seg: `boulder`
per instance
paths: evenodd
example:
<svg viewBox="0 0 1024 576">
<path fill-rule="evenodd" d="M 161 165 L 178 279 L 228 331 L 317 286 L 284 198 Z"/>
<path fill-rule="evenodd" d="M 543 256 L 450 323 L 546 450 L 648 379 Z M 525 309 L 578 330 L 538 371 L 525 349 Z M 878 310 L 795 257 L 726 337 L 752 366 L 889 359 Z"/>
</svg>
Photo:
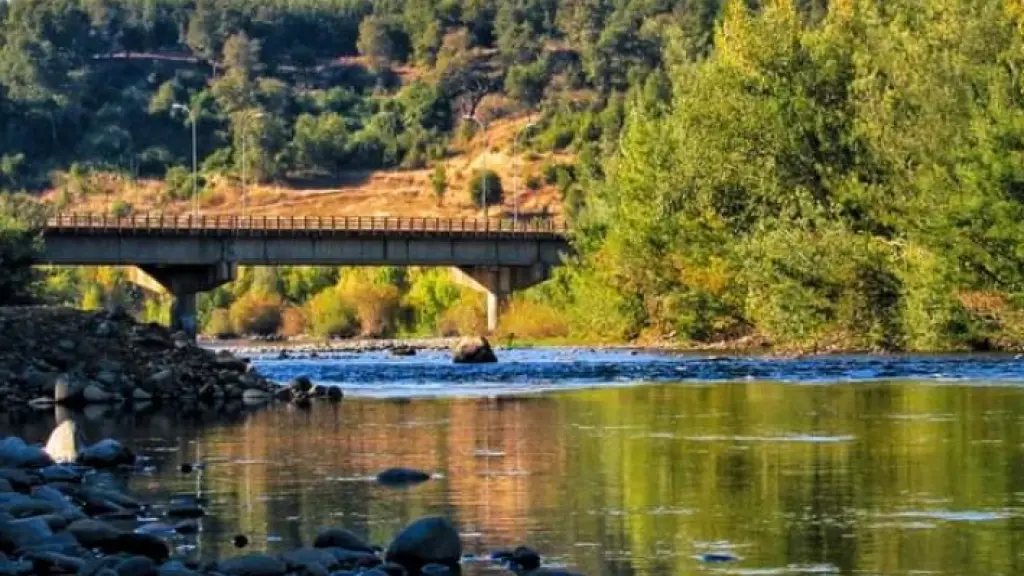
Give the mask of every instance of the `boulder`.
<svg viewBox="0 0 1024 576">
<path fill-rule="evenodd" d="M 45 544 L 48 539 L 53 536 L 53 532 L 45 521 L 39 518 L 29 518 L 20 520 L 0 521 L 0 550 L 9 553 L 31 549 Z"/>
<path fill-rule="evenodd" d="M 82 393 L 82 398 L 86 403 L 93 404 L 102 404 L 115 402 L 118 398 L 112 393 L 95 383 L 91 383 L 86 386 Z"/>
<path fill-rule="evenodd" d="M 105 522 L 92 519 L 84 519 L 73 522 L 67 527 L 67 531 L 71 533 L 82 545 L 88 548 L 97 548 L 107 550 L 114 548 L 122 532 L 116 528 Z"/>
<path fill-rule="evenodd" d="M 531 571 L 540 568 L 541 560 L 539 553 L 528 547 L 522 546 L 515 549 L 512 556 L 511 561 L 518 565 L 523 571 Z"/>
<path fill-rule="evenodd" d="M 118 441 L 111 439 L 106 439 L 97 443 L 82 450 L 79 456 L 79 462 L 84 465 L 100 468 L 115 467 L 124 464 L 133 464 L 135 461 L 135 456 L 133 452 Z"/>
<path fill-rule="evenodd" d="M 295 378 L 289 383 L 288 387 L 292 390 L 293 394 L 299 393 L 304 394 L 309 394 L 313 387 L 313 383 L 308 376 L 303 375 Z"/>
<path fill-rule="evenodd" d="M 405 468 L 392 468 L 383 471 L 378 474 L 376 478 L 378 483 L 388 486 L 400 486 L 416 484 L 428 481 L 431 476 L 425 472 L 413 469 Z"/>
<path fill-rule="evenodd" d="M 398 534 L 387 549 L 385 559 L 403 566 L 411 572 L 418 573 L 426 564 L 439 564 L 456 568 L 459 564 L 462 554 L 462 549 L 458 531 L 448 519 L 441 517 L 425 517 L 411 523 Z"/>
<path fill-rule="evenodd" d="M 124 560 L 117 565 L 114 569 L 118 576 L 159 576 L 159 572 L 157 566 L 152 559 L 144 556 L 135 556 Z"/>
<path fill-rule="evenodd" d="M 253 554 L 220 561 L 217 566 L 217 571 L 227 576 L 282 576 L 287 573 L 287 567 L 285 563 L 276 558 L 260 554 Z"/>
<path fill-rule="evenodd" d="M 84 433 L 79 428 L 74 420 L 68 419 L 63 422 L 52 431 L 44 450 L 56 463 L 72 463 L 77 460 L 80 452 L 85 445 Z"/>
<path fill-rule="evenodd" d="M 141 556 L 145 556 L 156 562 L 162 562 L 168 560 L 170 552 L 165 542 L 160 538 L 154 535 L 125 532 L 119 535 L 110 552 L 121 552 Z"/>
<path fill-rule="evenodd" d="M 497 358 L 487 339 L 483 337 L 464 337 L 455 346 L 452 351 L 452 359 L 454 363 L 461 364 L 469 364 L 492 363 L 497 362 Z"/>
<path fill-rule="evenodd" d="M 373 549 L 368 542 L 354 533 L 346 529 L 342 528 L 333 527 L 322 529 L 317 535 L 314 542 L 314 548 L 338 548 L 351 551 L 372 553 Z"/>
<path fill-rule="evenodd" d="M 20 437 L 7 437 L 0 441 L 0 466 L 16 468 L 40 468 L 54 464 L 53 460 L 47 452 L 40 447 L 27 445 Z"/>
<path fill-rule="evenodd" d="M 455 571 L 449 566 L 438 564 L 428 564 L 423 566 L 420 572 L 422 576 L 455 576 Z"/>
</svg>

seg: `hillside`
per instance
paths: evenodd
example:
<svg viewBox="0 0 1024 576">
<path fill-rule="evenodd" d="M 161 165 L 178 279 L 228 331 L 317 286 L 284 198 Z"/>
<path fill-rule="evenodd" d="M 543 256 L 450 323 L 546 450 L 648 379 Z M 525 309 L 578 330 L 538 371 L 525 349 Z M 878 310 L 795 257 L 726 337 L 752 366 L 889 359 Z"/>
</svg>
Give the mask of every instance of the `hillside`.
<svg viewBox="0 0 1024 576">
<path fill-rule="evenodd" d="M 564 153 L 538 153 L 517 151 L 516 157 L 512 157 L 512 137 L 531 122 L 528 117 L 498 121 L 453 150 L 443 162 L 447 169 L 449 190 L 440 204 L 431 187 L 432 169 L 346 171 L 329 184 L 311 183 L 307 186 L 282 184 L 257 184 L 249 187 L 247 194 L 248 214 L 255 216 L 376 216 L 478 218 L 483 212 L 469 200 L 468 183 L 474 171 L 485 168 L 496 172 L 501 178 L 505 191 L 502 205 L 489 207 L 488 217 L 511 217 L 515 208 L 514 190 L 518 190 L 519 212 L 522 217 L 541 216 L 562 218 L 563 204 L 558 186 L 544 182 L 543 168 L 552 164 L 571 164 L 574 156 Z M 111 214 L 114 207 L 128 205 L 131 213 L 190 214 L 193 208 L 191 199 L 168 199 L 160 180 L 131 180 L 98 176 L 92 193 L 64 195 L 63 188 L 52 188 L 43 195 L 45 202 L 56 203 L 62 199 L 60 210 L 66 213 Z M 199 205 L 203 215 L 241 215 L 243 189 L 237 180 L 222 179 L 201 195 Z"/>
</svg>

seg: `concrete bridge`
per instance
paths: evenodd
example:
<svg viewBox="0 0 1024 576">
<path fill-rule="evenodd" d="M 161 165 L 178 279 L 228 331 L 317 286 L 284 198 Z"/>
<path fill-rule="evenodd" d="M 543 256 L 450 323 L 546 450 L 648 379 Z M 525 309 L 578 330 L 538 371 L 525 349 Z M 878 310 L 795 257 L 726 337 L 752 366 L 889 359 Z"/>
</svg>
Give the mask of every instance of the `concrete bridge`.
<svg viewBox="0 0 1024 576">
<path fill-rule="evenodd" d="M 196 334 L 196 294 L 233 280 L 237 265 L 259 266 L 310 265 L 337 266 L 443 266 L 453 268 L 455 279 L 487 294 L 488 329 L 496 329 L 501 308 L 511 293 L 544 281 L 569 250 L 565 225 L 551 220 L 492 220 L 374 217 L 338 217 L 132 216 L 124 218 L 91 214 L 67 214 L 50 218 L 45 229 L 42 263 L 54 265 L 135 266 L 141 273 L 132 276 L 138 283 L 173 294 L 172 328 Z"/>
</svg>

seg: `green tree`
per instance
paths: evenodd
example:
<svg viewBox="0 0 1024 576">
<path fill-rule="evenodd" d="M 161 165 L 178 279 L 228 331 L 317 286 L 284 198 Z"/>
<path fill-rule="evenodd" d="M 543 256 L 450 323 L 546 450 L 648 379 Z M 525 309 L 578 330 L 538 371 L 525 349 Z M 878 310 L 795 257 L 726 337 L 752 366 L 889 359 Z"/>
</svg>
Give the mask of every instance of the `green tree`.
<svg viewBox="0 0 1024 576">
<path fill-rule="evenodd" d="M 431 188 L 439 206 L 443 204 L 444 197 L 448 189 L 448 180 L 447 171 L 444 163 L 440 162 L 435 165 L 431 175 Z"/>
<path fill-rule="evenodd" d="M 489 205 L 501 204 L 503 196 L 503 190 L 501 178 L 495 171 L 489 170 L 478 170 L 474 172 L 467 186 L 468 199 L 477 207 L 483 207 L 485 203 Z"/>
</svg>

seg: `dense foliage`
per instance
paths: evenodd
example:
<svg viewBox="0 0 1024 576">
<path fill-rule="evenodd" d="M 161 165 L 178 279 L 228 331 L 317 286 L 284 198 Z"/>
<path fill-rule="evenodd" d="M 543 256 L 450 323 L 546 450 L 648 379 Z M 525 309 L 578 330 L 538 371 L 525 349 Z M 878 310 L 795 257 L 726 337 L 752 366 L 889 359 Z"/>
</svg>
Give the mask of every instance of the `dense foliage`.
<svg viewBox="0 0 1024 576">
<path fill-rule="evenodd" d="M 990 0 L 838 0 L 820 23 L 809 21 L 792 1 L 774 0 L 755 12 L 740 2 L 729 3 L 709 58 L 693 61 L 680 50 L 670 51 L 671 105 L 632 102 L 620 150 L 605 165 L 607 179 L 581 215 L 582 265 L 568 274 L 563 285 L 581 326 L 616 338 L 650 332 L 703 342 L 758 333 L 778 343 L 924 349 L 966 346 L 978 348 L 1020 343 L 1019 297 L 1024 286 L 1024 153 L 1024 24 L 1019 3 Z"/>
</svg>

